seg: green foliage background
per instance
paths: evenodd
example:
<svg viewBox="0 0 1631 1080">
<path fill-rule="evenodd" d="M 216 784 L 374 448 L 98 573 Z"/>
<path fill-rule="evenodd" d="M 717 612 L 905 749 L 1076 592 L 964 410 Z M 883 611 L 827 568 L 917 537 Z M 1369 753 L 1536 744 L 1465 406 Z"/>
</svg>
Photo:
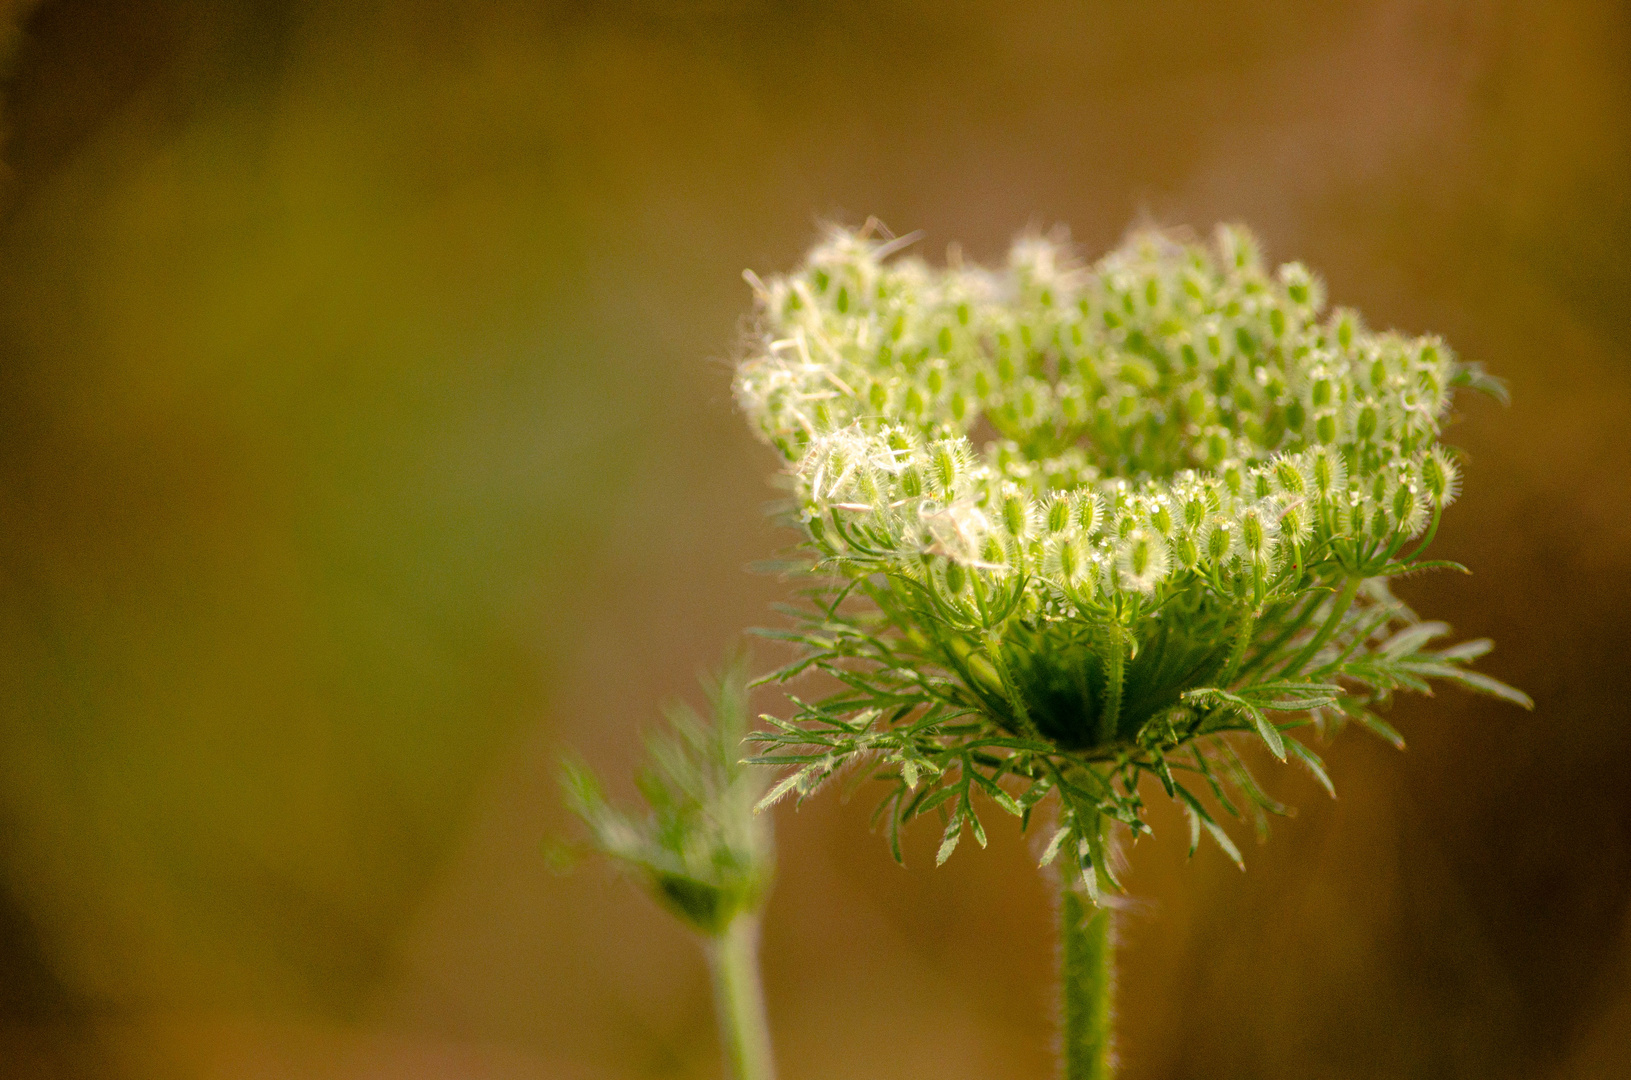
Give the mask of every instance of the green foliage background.
<svg viewBox="0 0 1631 1080">
<path fill-rule="evenodd" d="M 1484 669 L 1534 694 L 1533 715 L 1452 693 L 1395 709 L 1408 754 L 1352 736 L 1328 752 L 1338 802 L 1292 770 L 1269 773 L 1301 813 L 1236 871 L 1214 850 L 1185 863 L 1186 827 L 1170 812 L 1134 851 L 1128 885 L 1150 905 L 1126 921 L 1119 1028 L 1129 1077 L 1609 1076 L 1631 1046 L 1631 730 L 1621 687 L 1631 595 L 1631 184 L 1631 18 L 1611 3 L 1121 4 L 523 4 L 48 1 L 11 8 L 0 188 L 0 1076 L 707 1076 L 718 1072 L 702 962 L 664 915 L 607 873 L 551 876 L 538 842 L 569 827 L 552 779 L 566 745 L 614 775 L 637 759 L 640 729 L 784 589 L 742 569 L 785 543 L 759 512 L 775 462 L 731 411 L 727 358 L 749 296 L 739 270 L 792 266 L 825 218 L 882 220 L 991 261 L 1024 225 L 1065 222 L 1094 254 L 1132 223 L 1250 222 L 1275 260 L 1303 259 L 1376 325 L 1435 332 L 1512 383 L 1512 408 L 1469 399 L 1446 439 L 1469 450 L 1464 496 L 1447 513 L 1434 551 L 1476 571 L 1402 585 L 1419 608 L 1500 645 Z M 906 872 L 863 829 L 872 801 L 823 798 L 778 819 L 780 877 L 766 924 L 767 988 L 786 1077 L 1037 1077 L 1048 1069 L 1051 918 L 1031 850 L 1008 828 L 934 872 L 935 829 L 908 836 Z"/>
</svg>

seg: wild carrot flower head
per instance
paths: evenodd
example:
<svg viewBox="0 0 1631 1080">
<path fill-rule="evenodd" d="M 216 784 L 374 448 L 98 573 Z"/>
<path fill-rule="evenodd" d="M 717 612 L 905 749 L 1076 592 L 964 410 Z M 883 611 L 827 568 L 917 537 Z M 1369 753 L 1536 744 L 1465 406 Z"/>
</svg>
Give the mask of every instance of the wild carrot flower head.
<svg viewBox="0 0 1631 1080">
<path fill-rule="evenodd" d="M 1488 642 L 1425 650 L 1447 627 L 1418 621 L 1386 588 L 1390 576 L 1435 565 L 1419 558 L 1459 485 L 1459 465 L 1438 439 L 1456 387 L 1501 388 L 1437 339 L 1370 331 L 1354 311 L 1326 311 L 1322 282 L 1299 263 L 1271 269 L 1244 228 L 1222 227 L 1209 247 L 1146 231 L 1089 266 L 1062 240 L 1024 236 L 1001 268 L 931 267 L 868 232 L 832 231 L 793 274 L 754 278 L 758 326 L 736 371 L 735 398 L 755 429 L 786 461 L 815 601 L 791 637 L 806 650 L 783 676 L 814 666 L 840 676 L 846 689 L 783 723 L 765 760 L 798 765 L 771 794 L 806 793 L 841 766 L 858 761 L 893 782 L 884 806 L 892 838 L 901 822 L 939 806 L 948 818 L 943 858 L 968 826 L 983 843 L 973 792 L 1023 817 L 1053 790 L 1061 794 L 1060 830 L 1049 852 L 1069 851 L 1096 892 L 1110 873 L 1099 843 L 1101 816 L 1144 830 L 1138 778 L 1148 772 L 1227 848 L 1201 796 L 1229 809 L 1231 789 L 1259 808 L 1271 808 L 1225 735 L 1255 731 L 1281 760 L 1292 754 L 1323 778 L 1317 756 L 1284 732 L 1311 720 L 1322 727 L 1352 718 L 1396 741 L 1376 712 L 1397 688 L 1425 691 L 1435 677 L 1521 701 L 1522 695 L 1464 667 Z"/>
</svg>

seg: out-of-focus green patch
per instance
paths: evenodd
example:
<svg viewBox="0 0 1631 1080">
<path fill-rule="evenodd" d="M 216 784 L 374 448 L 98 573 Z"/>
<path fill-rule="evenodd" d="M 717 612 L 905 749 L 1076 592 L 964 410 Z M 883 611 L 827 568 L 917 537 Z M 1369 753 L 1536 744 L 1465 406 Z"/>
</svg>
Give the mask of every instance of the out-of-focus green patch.
<svg viewBox="0 0 1631 1080">
<path fill-rule="evenodd" d="M 177 1005 L 271 1001 L 353 1008 L 391 961 L 392 936 L 462 824 L 470 786 L 498 744 L 542 707 L 550 659 L 568 650 L 588 583 L 581 569 L 622 509 L 630 463 L 651 456 L 664 374 L 644 369 L 638 320 L 608 328 L 584 229 L 586 186 L 554 145 L 469 136 L 471 122 L 524 125 L 533 103 L 505 95 L 442 113 L 461 89 L 432 81 L 408 98 L 391 56 L 370 54 L 341 81 L 309 57 L 272 80 L 209 96 L 178 121 L 137 101 L 90 138 L 57 179 L 22 206 L 4 243 L 0 325 L 6 343 L 1 490 L 0 788 L 13 881 L 73 984 L 111 1001 Z"/>
</svg>

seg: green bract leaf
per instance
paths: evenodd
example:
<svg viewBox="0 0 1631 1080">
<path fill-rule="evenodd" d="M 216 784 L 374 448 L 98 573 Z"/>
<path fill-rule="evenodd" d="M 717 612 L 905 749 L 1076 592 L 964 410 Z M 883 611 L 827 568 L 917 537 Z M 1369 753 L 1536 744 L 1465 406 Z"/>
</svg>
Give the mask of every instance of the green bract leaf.
<svg viewBox="0 0 1631 1080">
<path fill-rule="evenodd" d="M 1497 698 L 1530 710 L 1534 709 L 1534 701 L 1529 695 L 1485 674 L 1462 670 L 1457 670 L 1445 676 L 1470 689 Z"/>
<path fill-rule="evenodd" d="M 1205 829 L 1218 845 L 1239 868 L 1244 869 L 1244 863 L 1238 848 L 1229 836 L 1217 823 L 1198 800 L 1187 789 L 1179 787 L 1178 792 L 1186 811 L 1190 815 L 1193 835 L 1196 823 Z M 1193 854 L 1196 846 L 1193 840 L 1189 852 Z"/>
<path fill-rule="evenodd" d="M 1336 798 L 1336 791 L 1319 756 L 1296 739 L 1286 739 L 1285 747 L 1304 765 L 1332 798 Z"/>
<path fill-rule="evenodd" d="M 952 854 L 960 842 L 963 823 L 963 817 L 960 809 L 952 814 L 944 831 L 942 841 L 936 856 L 936 865 L 942 865 Z"/>
<path fill-rule="evenodd" d="M 1406 748 L 1405 740 L 1399 732 L 1383 720 L 1367 710 L 1358 709 L 1352 715 L 1363 726 L 1401 751 Z"/>
</svg>

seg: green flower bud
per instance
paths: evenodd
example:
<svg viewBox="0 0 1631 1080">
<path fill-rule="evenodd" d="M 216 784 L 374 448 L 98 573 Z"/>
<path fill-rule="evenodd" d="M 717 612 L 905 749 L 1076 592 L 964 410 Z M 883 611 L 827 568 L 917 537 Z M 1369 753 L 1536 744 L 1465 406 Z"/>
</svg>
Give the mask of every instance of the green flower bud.
<svg viewBox="0 0 1631 1080">
<path fill-rule="evenodd" d="M 1434 446 L 1421 464 L 1421 479 L 1426 492 L 1436 506 L 1444 506 L 1453 501 L 1459 492 L 1459 470 L 1452 457 L 1440 447 Z"/>
<path fill-rule="evenodd" d="M 1162 537 L 1170 537 L 1173 530 L 1173 521 L 1171 511 L 1167 500 L 1163 495 L 1155 501 L 1149 513 L 1149 520 L 1151 528 Z"/>
<path fill-rule="evenodd" d="M 1300 502 L 1287 508 L 1281 515 L 1279 521 L 1279 530 L 1283 540 L 1300 546 L 1307 543 L 1313 532 L 1313 516 L 1310 508 L 1306 503 Z"/>
<path fill-rule="evenodd" d="M 1346 482 L 1346 467 L 1342 457 L 1325 447 L 1317 447 L 1309 452 L 1309 476 L 1314 494 L 1324 502 L 1333 498 L 1344 489 Z"/>
<path fill-rule="evenodd" d="M 1005 528 L 1016 539 L 1022 539 L 1030 532 L 1032 512 L 1032 504 L 1029 496 L 1020 491 L 1010 491 L 1004 498 L 1002 504 L 1002 516 Z"/>
<path fill-rule="evenodd" d="M 1353 311 L 1344 310 L 1337 313 L 1334 324 L 1334 335 L 1339 346 L 1344 350 L 1351 350 L 1360 332 L 1358 316 Z"/>
<path fill-rule="evenodd" d="M 1184 500 L 1183 509 L 1184 526 L 1191 532 L 1198 532 L 1202 527 L 1210 508 L 1204 493 L 1198 491 L 1191 494 Z"/>
<path fill-rule="evenodd" d="M 1069 526 L 1072 514 L 1072 500 L 1070 495 L 1064 492 L 1056 492 L 1049 498 L 1046 514 L 1046 524 L 1049 532 L 1056 534 L 1064 530 Z"/>
<path fill-rule="evenodd" d="M 1273 469 L 1275 481 L 1280 491 L 1292 498 L 1297 498 L 1307 494 L 1308 482 L 1304 472 L 1304 463 L 1298 456 L 1282 454 L 1275 459 Z"/>
<path fill-rule="evenodd" d="M 1360 407 L 1356 412 L 1354 425 L 1356 435 L 1361 439 L 1370 440 L 1376 433 L 1378 426 L 1378 414 L 1374 405 L 1367 404 Z"/>
<path fill-rule="evenodd" d="M 1118 551 L 1117 569 L 1125 586 L 1141 593 L 1150 594 L 1167 575 L 1170 568 L 1170 557 L 1165 542 L 1158 536 L 1146 530 L 1134 529 L 1125 538 Z"/>
<path fill-rule="evenodd" d="M 1300 263 L 1289 263 L 1279 269 L 1279 278 L 1286 290 L 1287 295 L 1292 302 L 1310 313 L 1317 312 L 1324 302 L 1324 289 L 1319 279 Z"/>
<path fill-rule="evenodd" d="M 1225 518 L 1215 519 L 1206 539 L 1207 560 L 1214 565 L 1221 564 L 1239 549 L 1239 531 L 1234 523 Z"/>
<path fill-rule="evenodd" d="M 1413 482 L 1399 485 L 1391 507 L 1392 517 L 1399 531 L 1408 536 L 1415 536 L 1426 528 L 1430 515 L 1429 507 L 1421 489 Z"/>
<path fill-rule="evenodd" d="M 1278 529 L 1278 509 L 1271 500 L 1265 500 L 1242 510 L 1239 517 L 1241 548 L 1248 556 L 1257 557 L 1271 549 Z"/>
<path fill-rule="evenodd" d="M 1180 567 L 1187 571 L 1194 571 L 1199 564 L 1201 556 L 1200 548 L 1192 531 L 1185 530 L 1179 533 L 1173 540 L 1173 553 Z"/>
<path fill-rule="evenodd" d="M 937 492 L 943 495 L 955 490 L 967 468 L 965 452 L 960 443 L 949 440 L 943 440 L 931 446 L 930 455 L 932 478 Z"/>
<path fill-rule="evenodd" d="M 1102 504 L 1098 496 L 1088 489 L 1081 489 L 1073 494 L 1072 500 L 1076 523 L 1083 536 L 1091 536 L 1101 528 L 1103 516 Z"/>
</svg>

